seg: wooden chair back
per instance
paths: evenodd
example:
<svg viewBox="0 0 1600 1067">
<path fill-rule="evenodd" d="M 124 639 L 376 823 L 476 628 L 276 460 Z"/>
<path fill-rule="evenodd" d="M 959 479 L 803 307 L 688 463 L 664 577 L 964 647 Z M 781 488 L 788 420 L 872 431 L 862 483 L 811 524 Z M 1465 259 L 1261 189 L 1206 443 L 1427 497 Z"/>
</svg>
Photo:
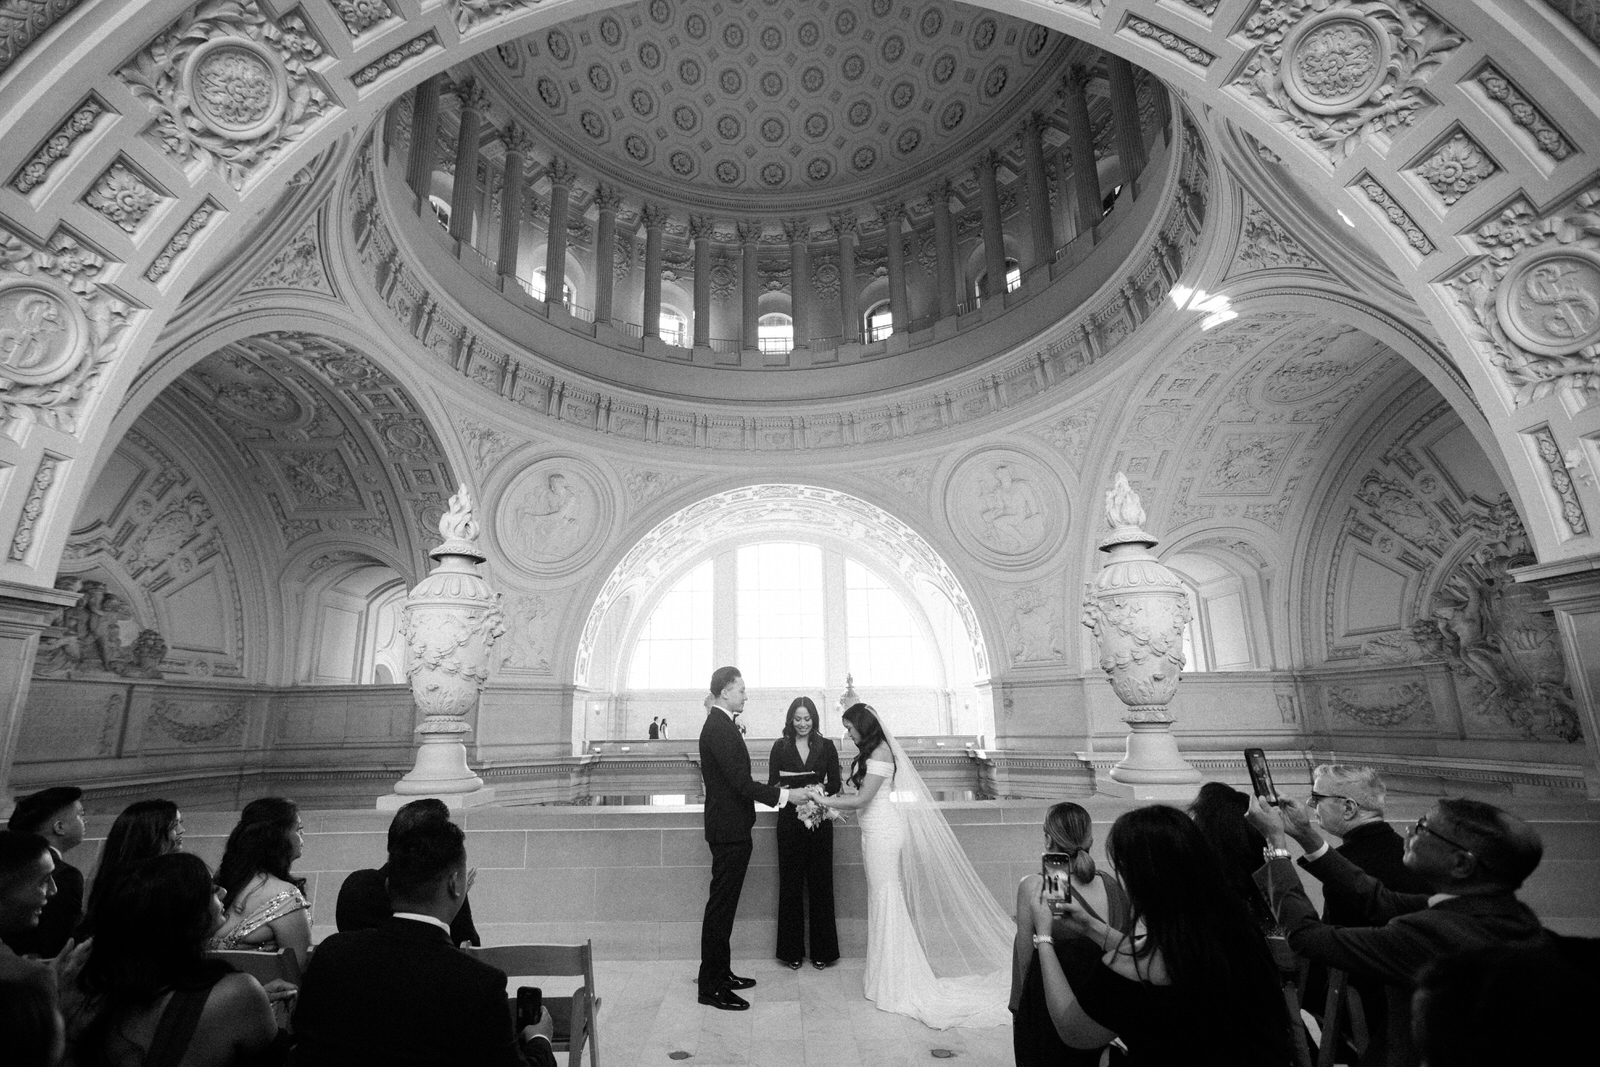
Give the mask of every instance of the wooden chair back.
<svg viewBox="0 0 1600 1067">
<path fill-rule="evenodd" d="M 273 951 L 243 950 L 213 950 L 206 953 L 209 957 L 227 962 L 240 972 L 251 975 L 263 984 L 273 980 L 282 979 L 297 985 L 301 983 L 302 969 L 297 954 L 293 948 L 280 948 Z"/>
<path fill-rule="evenodd" d="M 550 1014 L 555 1028 L 553 1050 L 569 1052 L 568 1067 L 578 1067 L 587 1048 L 590 1067 L 598 1067 L 598 1039 L 597 1024 L 600 999 L 596 991 L 593 964 L 592 941 L 580 944 L 564 945 L 506 945 L 464 949 L 469 955 L 502 971 L 508 976 L 509 1010 L 515 1012 L 515 988 L 520 985 L 539 985 L 544 991 L 543 1002 Z M 551 990 L 540 983 L 518 979 L 542 978 L 551 976 L 581 976 L 581 983 L 568 995 L 551 995 Z"/>
</svg>

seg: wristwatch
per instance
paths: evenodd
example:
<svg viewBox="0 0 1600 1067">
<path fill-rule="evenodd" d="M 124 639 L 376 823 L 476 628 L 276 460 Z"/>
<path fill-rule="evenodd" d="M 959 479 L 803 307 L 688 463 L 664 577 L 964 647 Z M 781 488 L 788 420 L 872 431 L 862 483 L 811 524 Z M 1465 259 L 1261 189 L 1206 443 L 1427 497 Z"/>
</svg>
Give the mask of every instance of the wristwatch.
<svg viewBox="0 0 1600 1067">
<path fill-rule="evenodd" d="M 1276 859 L 1289 859 L 1291 855 L 1288 849 L 1284 848 L 1277 848 L 1270 846 L 1263 848 L 1263 855 L 1265 860 L 1270 861 Z"/>
<path fill-rule="evenodd" d="M 1032 937 L 1032 944 L 1036 947 L 1042 944 L 1053 944 L 1053 939 L 1051 935 L 1047 934 L 1034 934 Z"/>
</svg>

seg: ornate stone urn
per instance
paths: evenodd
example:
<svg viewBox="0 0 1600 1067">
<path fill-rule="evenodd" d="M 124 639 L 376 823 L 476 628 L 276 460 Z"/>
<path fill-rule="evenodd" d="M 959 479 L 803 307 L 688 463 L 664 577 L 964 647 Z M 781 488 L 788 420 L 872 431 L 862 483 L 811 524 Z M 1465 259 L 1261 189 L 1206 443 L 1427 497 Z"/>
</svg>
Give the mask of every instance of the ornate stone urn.
<svg viewBox="0 0 1600 1067">
<path fill-rule="evenodd" d="M 1102 666 L 1115 693 L 1128 708 L 1123 720 L 1130 726 L 1125 757 L 1109 772 L 1113 781 L 1132 788 L 1113 791 L 1141 797 L 1165 797 L 1160 787 L 1186 787 L 1176 791 L 1187 797 L 1190 785 L 1201 780 L 1201 774 L 1183 759 L 1170 729 L 1174 720 L 1166 708 L 1176 694 L 1184 661 L 1182 637 L 1191 614 L 1188 598 L 1179 579 L 1149 551 L 1158 540 L 1141 528 L 1146 518 L 1140 499 L 1120 471 L 1106 497 L 1106 519 L 1111 532 L 1098 546 L 1109 557 L 1097 581 L 1086 584 L 1083 624 L 1095 634 Z"/>
<path fill-rule="evenodd" d="M 408 595 L 401 628 L 407 642 L 407 672 L 416 706 L 425 717 L 415 731 L 420 740 L 414 769 L 396 784 L 394 794 L 379 799 L 379 808 L 394 808 L 417 796 L 437 796 L 451 804 L 474 805 L 491 801 L 494 794 L 468 766 L 463 739 L 472 729 L 464 720 L 474 707 L 489 675 L 489 648 L 506 630 L 498 592 L 493 591 L 477 569 L 486 557 L 478 549 L 479 524 L 473 517 L 468 489 L 462 484 L 438 525 L 444 542 L 429 553 L 439 564 Z"/>
</svg>

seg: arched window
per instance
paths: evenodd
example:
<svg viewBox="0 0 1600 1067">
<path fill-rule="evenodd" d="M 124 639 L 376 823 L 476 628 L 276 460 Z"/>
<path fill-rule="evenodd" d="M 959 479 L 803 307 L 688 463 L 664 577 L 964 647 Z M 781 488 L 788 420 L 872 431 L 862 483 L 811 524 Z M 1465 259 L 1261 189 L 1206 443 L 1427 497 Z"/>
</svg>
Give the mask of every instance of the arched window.
<svg viewBox="0 0 1600 1067">
<path fill-rule="evenodd" d="M 663 343 L 686 348 L 688 319 L 676 309 L 663 305 L 660 312 L 659 323 L 659 336 Z"/>
<path fill-rule="evenodd" d="M 877 303 L 868 309 L 864 318 L 865 341 L 872 342 L 886 338 L 893 333 L 892 313 L 889 301 L 885 300 Z"/>
<path fill-rule="evenodd" d="M 391 567 L 374 565 L 357 568 L 318 589 L 310 606 L 300 680 L 312 684 L 390 684 L 405 678 L 405 640 L 400 631 L 400 618 L 407 592 L 404 581 Z"/>
<path fill-rule="evenodd" d="M 534 271 L 527 290 L 535 300 L 546 301 L 546 268 L 540 268 Z M 562 306 L 570 307 L 574 294 L 571 284 L 564 279 L 562 286 Z"/>
<path fill-rule="evenodd" d="M 928 646 L 904 600 L 882 579 L 854 560 L 845 559 L 846 608 L 850 669 L 873 679 L 877 685 L 913 685 L 934 675 L 934 667 L 929 658 Z"/>
<path fill-rule="evenodd" d="M 1252 621 L 1257 608 L 1251 602 L 1257 596 L 1255 584 L 1246 580 L 1241 573 L 1208 553 L 1190 551 L 1177 554 L 1165 561 L 1179 576 L 1189 597 L 1192 618 L 1183 636 L 1187 672 L 1249 670 L 1258 668 L 1257 637 Z"/>
<path fill-rule="evenodd" d="M 768 542 L 741 546 L 737 551 L 737 605 L 738 661 L 754 685 L 800 687 L 825 681 L 822 550 L 815 544 Z"/>
<path fill-rule="evenodd" d="M 436 220 L 441 227 L 448 231 L 451 217 L 451 207 L 448 201 L 437 195 L 429 194 L 428 201 Z"/>
<path fill-rule="evenodd" d="M 781 312 L 772 312 L 760 316 L 758 320 L 758 344 L 761 351 L 768 353 L 786 353 L 792 350 L 794 345 L 793 321 L 791 315 Z"/>
<path fill-rule="evenodd" d="M 701 686 L 714 668 L 712 661 L 712 563 L 708 559 L 680 578 L 660 600 L 638 639 L 631 659 L 628 681 L 629 689 L 668 689 Z"/>
</svg>

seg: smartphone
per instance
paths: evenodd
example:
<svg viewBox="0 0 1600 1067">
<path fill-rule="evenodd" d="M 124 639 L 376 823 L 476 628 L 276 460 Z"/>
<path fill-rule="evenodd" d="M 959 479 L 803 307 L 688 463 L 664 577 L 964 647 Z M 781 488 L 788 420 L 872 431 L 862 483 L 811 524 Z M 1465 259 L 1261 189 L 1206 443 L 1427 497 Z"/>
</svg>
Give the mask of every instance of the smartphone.
<svg viewBox="0 0 1600 1067">
<path fill-rule="evenodd" d="M 1248 748 L 1243 752 L 1251 780 L 1254 794 L 1275 805 L 1279 803 L 1279 797 L 1276 791 L 1264 751 L 1260 748 Z"/>
<path fill-rule="evenodd" d="M 1070 899 L 1072 893 L 1071 880 L 1071 871 L 1072 857 L 1068 853 L 1048 851 L 1041 854 L 1041 872 L 1044 877 L 1044 900 L 1053 906 Z"/>
<path fill-rule="evenodd" d="M 516 1024 L 519 1034 L 525 1026 L 537 1025 L 542 1013 L 542 988 L 522 986 L 517 989 L 516 998 Z"/>
</svg>

